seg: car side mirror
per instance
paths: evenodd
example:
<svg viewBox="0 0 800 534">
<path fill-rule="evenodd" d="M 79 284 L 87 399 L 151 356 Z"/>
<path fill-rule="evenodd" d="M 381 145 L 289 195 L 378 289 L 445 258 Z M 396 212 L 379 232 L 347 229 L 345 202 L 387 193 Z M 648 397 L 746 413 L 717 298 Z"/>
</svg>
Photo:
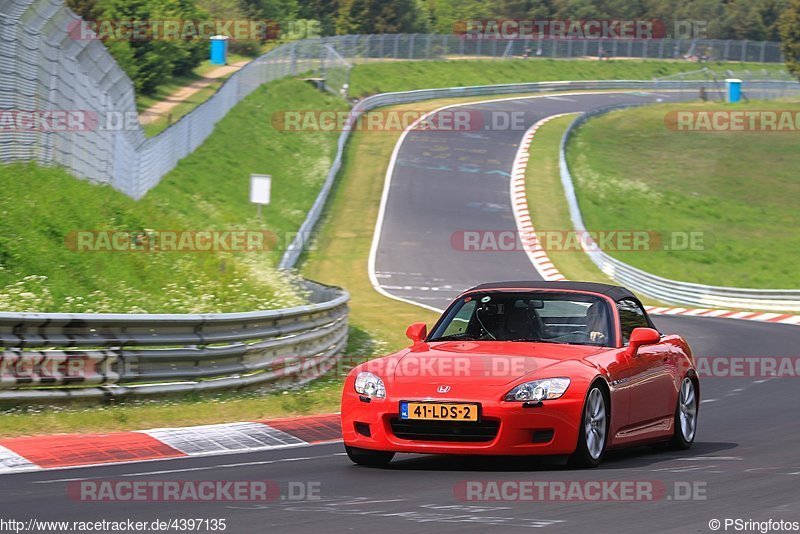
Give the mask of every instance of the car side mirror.
<svg viewBox="0 0 800 534">
<path fill-rule="evenodd" d="M 629 340 L 629 345 L 627 350 L 628 356 L 635 356 L 641 346 L 654 344 L 659 342 L 661 338 L 660 334 L 656 329 L 640 327 L 634 329 L 631 333 Z"/>
<path fill-rule="evenodd" d="M 414 323 L 408 327 L 406 331 L 406 335 L 413 343 L 415 345 L 422 342 L 426 339 L 427 335 L 427 328 L 426 324 L 422 322 L 417 322 L 419 323 Z"/>
</svg>

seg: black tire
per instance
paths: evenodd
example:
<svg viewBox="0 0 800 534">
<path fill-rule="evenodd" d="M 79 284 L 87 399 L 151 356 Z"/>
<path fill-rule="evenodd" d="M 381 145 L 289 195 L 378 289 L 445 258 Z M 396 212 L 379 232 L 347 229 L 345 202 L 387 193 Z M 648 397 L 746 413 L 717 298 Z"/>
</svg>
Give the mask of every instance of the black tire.
<svg viewBox="0 0 800 534">
<path fill-rule="evenodd" d="M 609 399 L 605 392 L 600 386 L 593 384 L 588 391 L 583 407 L 577 447 L 574 453 L 569 457 L 568 466 L 575 468 L 593 468 L 598 466 L 602 461 L 605 451 L 608 438 L 610 415 Z M 595 440 L 600 439 L 599 454 L 597 441 L 589 442 L 587 426 L 587 415 L 592 410 L 589 405 L 596 406 L 598 399 L 602 399 L 602 423 L 599 419 L 595 422 L 602 424 L 592 426 Z M 595 412 L 595 417 L 601 414 Z"/>
<path fill-rule="evenodd" d="M 685 377 L 681 384 L 678 397 L 674 418 L 674 431 L 673 436 L 669 443 L 670 448 L 677 450 L 686 450 L 692 447 L 696 435 L 698 410 L 699 406 L 699 399 L 695 382 L 689 377 Z M 691 402 L 687 403 L 685 387 L 691 391 Z M 685 415 L 691 415 L 692 422 L 690 427 L 686 425 Z"/>
<path fill-rule="evenodd" d="M 346 453 L 350 460 L 356 464 L 371 467 L 386 467 L 391 461 L 395 454 L 394 452 L 378 451 L 363 449 L 347 446 L 345 446 Z"/>
</svg>

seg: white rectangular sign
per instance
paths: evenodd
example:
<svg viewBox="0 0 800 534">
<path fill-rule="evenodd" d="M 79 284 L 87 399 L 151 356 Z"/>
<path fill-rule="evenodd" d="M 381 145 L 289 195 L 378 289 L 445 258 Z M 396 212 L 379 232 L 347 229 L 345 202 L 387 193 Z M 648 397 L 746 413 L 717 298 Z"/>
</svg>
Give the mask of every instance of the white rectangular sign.
<svg viewBox="0 0 800 534">
<path fill-rule="evenodd" d="M 271 175 L 251 174 L 251 182 L 250 199 L 252 203 L 261 204 L 265 205 L 270 203 L 271 183 Z"/>
</svg>

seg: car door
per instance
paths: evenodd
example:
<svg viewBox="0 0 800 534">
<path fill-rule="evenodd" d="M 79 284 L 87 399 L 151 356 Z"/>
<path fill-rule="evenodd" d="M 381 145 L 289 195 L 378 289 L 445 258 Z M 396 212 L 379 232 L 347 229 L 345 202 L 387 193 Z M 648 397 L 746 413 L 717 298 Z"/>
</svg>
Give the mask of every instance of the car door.
<svg viewBox="0 0 800 534">
<path fill-rule="evenodd" d="M 629 424 L 633 427 L 657 421 L 671 415 L 674 407 L 669 400 L 673 397 L 674 383 L 670 369 L 671 347 L 663 343 L 641 346 L 635 355 L 629 357 L 630 399 Z M 624 346 L 627 346 L 630 335 L 633 329 L 641 327 L 646 328 L 652 327 L 644 311 L 639 303 L 631 299 L 621 299 L 617 304 Z"/>
</svg>

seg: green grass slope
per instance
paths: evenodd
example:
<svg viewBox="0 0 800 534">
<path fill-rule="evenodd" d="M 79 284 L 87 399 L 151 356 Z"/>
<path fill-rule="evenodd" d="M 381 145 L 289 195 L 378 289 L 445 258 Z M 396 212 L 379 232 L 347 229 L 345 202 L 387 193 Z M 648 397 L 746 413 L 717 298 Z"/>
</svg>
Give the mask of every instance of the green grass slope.
<svg viewBox="0 0 800 534">
<path fill-rule="evenodd" d="M 702 244 L 693 250 L 669 250 L 610 252 L 613 256 L 651 273 L 678 280 L 714 285 L 762 288 L 798 288 L 797 266 L 800 262 L 800 235 L 797 231 L 800 209 L 800 154 L 797 131 L 771 132 L 718 132 L 676 131 L 665 126 L 664 116 L 672 110 L 727 110 L 744 109 L 800 111 L 800 104 L 783 102 L 752 102 L 738 105 L 707 103 L 650 106 L 616 112 L 593 119 L 579 129 L 568 146 L 567 155 L 585 222 L 589 229 L 652 230 L 658 232 L 701 232 Z"/>
<path fill-rule="evenodd" d="M 337 132 L 281 132 L 271 124 L 273 113 L 291 109 L 345 108 L 342 102 L 298 80 L 286 79 L 263 86 L 234 108 L 196 152 L 186 158 L 138 203 L 112 189 L 73 178 L 61 169 L 17 164 L 0 167 L 0 311 L 77 312 L 216 312 L 274 308 L 303 302 L 285 276 L 273 268 L 289 239 L 303 221 L 333 160 Z M 77 251 L 69 246 L 69 236 L 78 231 L 223 231 L 227 230 L 268 231 L 268 252 L 161 252 Z M 272 204 L 265 207 L 261 222 L 249 200 L 249 173 L 273 174 Z"/>
<path fill-rule="evenodd" d="M 549 81 L 621 79 L 649 79 L 696 70 L 701 67 L 696 63 L 681 61 L 649 60 L 614 60 L 606 61 L 586 60 L 521 59 L 517 60 L 476 60 L 388 62 L 357 65 L 351 72 L 350 94 L 357 97 L 383 92 L 459 86 Z M 711 63 L 704 65 L 719 72 L 728 69 L 758 71 L 764 70 L 783 71 L 785 66 L 778 64 L 731 63 Z"/>
</svg>

